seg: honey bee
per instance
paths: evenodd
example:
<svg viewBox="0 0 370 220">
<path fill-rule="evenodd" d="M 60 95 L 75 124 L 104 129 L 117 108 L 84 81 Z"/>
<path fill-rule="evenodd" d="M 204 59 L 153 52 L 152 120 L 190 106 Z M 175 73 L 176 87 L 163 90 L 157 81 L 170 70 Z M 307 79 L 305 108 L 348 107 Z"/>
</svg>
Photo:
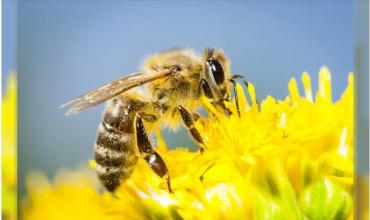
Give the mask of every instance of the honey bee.
<svg viewBox="0 0 370 220">
<path fill-rule="evenodd" d="M 144 62 L 138 72 L 123 77 L 66 103 L 62 106 L 71 106 L 65 115 L 73 115 L 106 101 L 106 105 L 98 131 L 95 147 L 95 160 L 97 164 L 96 169 L 98 177 L 107 190 L 113 192 L 131 175 L 140 156 L 144 159 L 155 173 L 166 180 L 169 192 L 172 192 L 169 172 L 163 159 L 154 149 L 150 140 L 148 134 L 163 126 L 175 129 L 182 121 L 195 141 L 199 144 L 202 153 L 204 149 L 204 143 L 201 135 L 194 125 L 194 121 L 197 117 L 196 111 L 201 107 L 201 96 L 203 95 L 210 99 L 214 106 L 227 114 L 232 114 L 225 106 L 224 101 L 230 100 L 232 93 L 232 85 L 234 85 L 234 96 L 238 96 L 235 89 L 235 79 L 241 79 L 248 84 L 242 75 L 231 75 L 230 62 L 221 49 L 205 48 L 199 57 L 192 49 L 176 49 L 162 52 L 149 56 Z M 239 116 L 240 116 L 238 102 L 236 102 Z M 140 86 L 145 85 L 144 91 Z"/>
</svg>

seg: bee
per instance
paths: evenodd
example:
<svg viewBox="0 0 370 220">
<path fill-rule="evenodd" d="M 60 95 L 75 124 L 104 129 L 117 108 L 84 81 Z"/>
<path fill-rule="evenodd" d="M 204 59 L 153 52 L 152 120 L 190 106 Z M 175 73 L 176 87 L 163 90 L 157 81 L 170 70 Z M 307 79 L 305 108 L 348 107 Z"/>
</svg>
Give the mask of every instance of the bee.
<svg viewBox="0 0 370 220">
<path fill-rule="evenodd" d="M 173 192 L 171 187 L 168 169 L 163 159 L 155 150 L 147 134 L 161 127 L 168 127 L 174 129 L 182 122 L 188 130 L 193 139 L 200 145 L 201 154 L 204 150 L 204 140 L 194 125 L 194 121 L 198 116 L 195 112 L 202 107 L 201 100 L 202 94 L 210 99 L 214 106 L 230 115 L 232 112 L 225 107 L 224 102 L 230 100 L 232 93 L 232 85 L 234 85 L 234 92 L 236 97 L 235 80 L 240 78 L 248 85 L 243 75 L 231 75 L 230 62 L 221 49 L 205 48 L 199 57 L 192 49 L 175 49 L 157 53 L 148 57 L 143 63 L 138 72 L 123 77 L 65 103 L 62 107 L 71 106 L 65 115 L 73 115 L 106 101 L 106 105 L 98 131 L 95 147 L 96 170 L 99 179 L 108 191 L 114 192 L 122 183 L 126 179 L 130 177 L 139 158 L 143 158 L 157 175 L 166 180 L 169 192 Z M 240 116 L 238 102 L 236 102 L 239 116 Z"/>
</svg>

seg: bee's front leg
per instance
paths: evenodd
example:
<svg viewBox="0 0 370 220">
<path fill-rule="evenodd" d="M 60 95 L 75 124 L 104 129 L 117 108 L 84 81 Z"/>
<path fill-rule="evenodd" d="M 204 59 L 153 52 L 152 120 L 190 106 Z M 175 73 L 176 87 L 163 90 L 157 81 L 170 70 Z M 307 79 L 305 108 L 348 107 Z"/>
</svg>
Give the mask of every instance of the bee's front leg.
<svg viewBox="0 0 370 220">
<path fill-rule="evenodd" d="M 201 145 L 200 150 L 200 151 L 203 155 L 204 151 L 204 143 L 203 139 L 200 134 L 198 130 L 196 129 L 194 125 L 194 121 L 191 115 L 185 108 L 180 105 L 178 108 L 177 108 L 180 114 L 182 119 L 190 133 L 195 140 Z"/>
<path fill-rule="evenodd" d="M 204 95 L 211 100 L 213 105 L 217 105 L 221 107 L 228 115 L 231 115 L 232 113 L 225 105 L 222 99 L 215 99 L 215 97 L 213 93 L 211 88 L 208 83 L 205 79 L 201 79 L 200 81 L 200 85 Z"/>
<path fill-rule="evenodd" d="M 166 179 L 169 193 L 173 193 L 170 182 L 170 178 L 168 170 L 166 165 L 164 161 L 158 153 L 154 150 L 146 133 L 142 120 L 142 116 L 139 114 L 136 115 L 135 125 L 136 133 L 137 145 L 140 153 L 144 155 L 144 158 L 151 168 L 158 176 L 163 177 Z"/>
</svg>

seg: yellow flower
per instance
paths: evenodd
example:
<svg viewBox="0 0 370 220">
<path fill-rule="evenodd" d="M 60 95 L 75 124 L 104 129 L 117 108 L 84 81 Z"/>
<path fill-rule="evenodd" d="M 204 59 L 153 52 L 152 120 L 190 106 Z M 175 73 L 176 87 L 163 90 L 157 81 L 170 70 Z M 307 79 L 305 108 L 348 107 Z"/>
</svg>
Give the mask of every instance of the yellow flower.
<svg viewBox="0 0 370 220">
<path fill-rule="evenodd" d="M 16 147 L 17 133 L 16 127 L 17 123 L 16 119 L 17 111 L 17 90 L 16 77 L 15 73 L 10 73 L 7 85 L 7 90 L 5 95 L 2 101 L 2 206 L 3 216 L 7 219 L 16 219 L 17 215 L 16 214 L 17 209 L 16 202 L 17 179 L 16 154 Z"/>
<path fill-rule="evenodd" d="M 50 184 L 37 190 L 29 184 L 29 197 L 23 209 L 25 219 L 65 219 L 65 217 L 78 219 L 174 219 L 347 219 L 353 216 L 352 199 L 353 173 L 353 73 L 348 76 L 348 87 L 338 102 L 331 102 L 331 86 L 329 70 L 325 66 L 319 72 L 319 89 L 314 99 L 311 89 L 310 77 L 306 72 L 302 76 L 304 95 L 299 94 L 296 79 L 291 79 L 288 85 L 290 95 L 283 100 L 276 100 L 270 95 L 258 105 L 254 86 L 249 84 L 247 97 L 241 85 L 237 85 L 238 98 L 241 117 L 237 113 L 235 100 L 225 105 L 234 113 L 230 116 L 219 113 L 207 99 L 202 100 L 209 116 L 200 118 L 195 124 L 205 140 L 205 153 L 191 152 L 184 148 L 168 150 L 161 139 L 157 149 L 168 165 L 174 194 L 168 193 L 164 180 L 155 175 L 144 161 L 139 161 L 133 174 L 114 194 L 103 192 L 93 183 L 77 186 L 74 181 L 87 179 L 82 175 L 76 175 L 73 181 Z"/>
</svg>

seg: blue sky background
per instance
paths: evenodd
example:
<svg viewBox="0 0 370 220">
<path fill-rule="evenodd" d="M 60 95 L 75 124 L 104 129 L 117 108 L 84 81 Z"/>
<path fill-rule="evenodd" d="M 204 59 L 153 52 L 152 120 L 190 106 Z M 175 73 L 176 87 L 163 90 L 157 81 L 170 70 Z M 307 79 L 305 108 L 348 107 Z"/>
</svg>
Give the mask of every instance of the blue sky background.
<svg viewBox="0 0 370 220">
<path fill-rule="evenodd" d="M 2 60 L 2 73 L 4 77 L 2 81 L 2 92 L 6 87 L 6 77 L 9 72 L 16 70 L 16 55 L 17 47 L 16 49 L 17 41 L 16 35 L 17 31 L 17 2 L 13 0 L 3 0 L 2 3 L 2 55 L 3 53 Z"/>
<path fill-rule="evenodd" d="M 232 70 L 236 73 L 243 73 L 256 87 L 258 98 L 262 99 L 270 94 L 278 98 L 284 98 L 287 94 L 287 83 L 292 76 L 299 77 L 304 70 L 311 74 L 315 90 L 317 81 L 317 73 L 322 65 L 328 66 L 332 73 L 333 96 L 336 101 L 347 85 L 347 73 L 353 70 L 353 41 L 353 1 L 292 1 L 236 1 L 232 2 L 220 1 L 162 1 L 156 2 L 130 1 L 18 1 L 17 20 L 18 24 L 17 67 L 19 83 L 19 166 L 21 175 L 32 169 L 41 169 L 50 174 L 61 167 L 72 167 L 93 157 L 93 145 L 103 106 L 99 106 L 76 116 L 64 117 L 64 110 L 57 108 L 65 101 L 130 72 L 134 72 L 146 55 L 174 47 L 192 47 L 199 51 L 204 46 L 222 47 L 232 62 Z M 173 147 L 178 146 L 195 146 L 185 132 L 174 134 L 165 132 L 168 145 Z M 15 68 L 15 59 L 4 62 L 3 73 Z M 15 47 L 10 45 L 4 47 L 5 52 L 13 53 Z M 4 6 L 13 4 L 5 1 Z"/>
</svg>

